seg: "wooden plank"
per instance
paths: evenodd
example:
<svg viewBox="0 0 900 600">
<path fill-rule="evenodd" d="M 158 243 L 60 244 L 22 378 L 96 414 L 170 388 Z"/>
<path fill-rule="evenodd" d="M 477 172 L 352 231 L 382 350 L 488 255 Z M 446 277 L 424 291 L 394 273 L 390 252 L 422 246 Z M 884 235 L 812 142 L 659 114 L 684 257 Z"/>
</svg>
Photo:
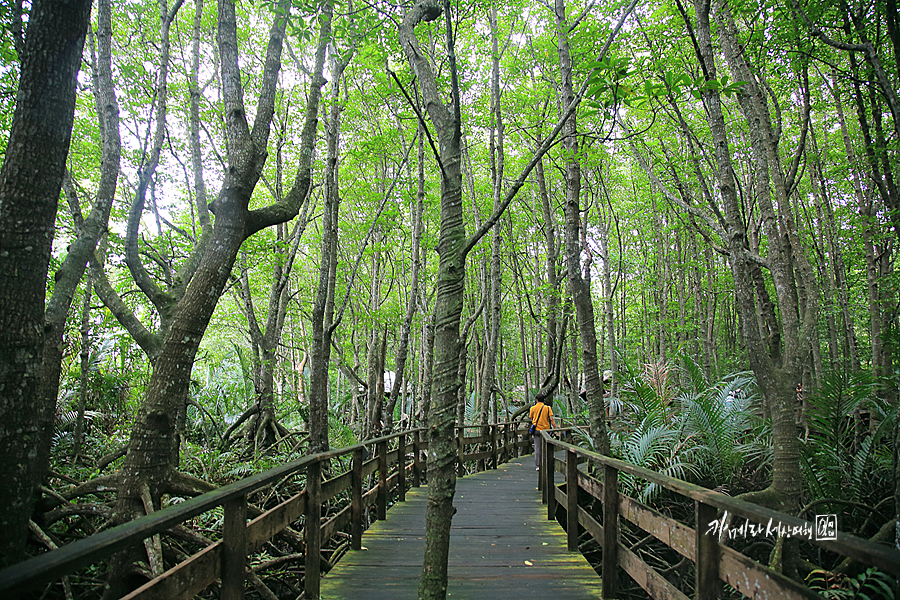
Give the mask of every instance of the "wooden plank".
<svg viewBox="0 0 900 600">
<path fill-rule="evenodd" d="M 621 516 L 642 529 L 673 549 L 686 558 L 693 561 L 696 555 L 695 533 L 693 529 L 663 515 L 657 511 L 632 498 L 622 495 L 619 504 Z"/>
<path fill-rule="evenodd" d="M 469 454 L 465 454 L 464 457 L 465 462 L 468 463 L 481 460 L 485 460 L 492 457 L 492 452 L 489 450 Z"/>
<path fill-rule="evenodd" d="M 364 462 L 362 472 L 362 477 L 367 477 L 375 473 L 378 469 L 378 458 L 376 457 L 368 460 Z"/>
<path fill-rule="evenodd" d="M 641 560 L 637 555 L 620 543 L 618 549 L 618 563 L 629 576 L 655 600 L 690 600 L 689 598 L 663 577 L 654 569 Z"/>
<path fill-rule="evenodd" d="M 569 450 L 566 454 L 566 465 L 565 476 L 566 486 L 565 503 L 567 515 L 566 528 L 568 549 L 571 551 L 578 551 L 578 498 L 579 492 L 577 462 L 577 455 Z"/>
<path fill-rule="evenodd" d="M 583 508 L 579 506 L 579 524 L 592 536 L 595 541 L 602 544 L 604 534 L 602 525 L 598 522 Z"/>
<path fill-rule="evenodd" d="M 326 502 L 334 497 L 350 488 L 352 481 L 352 475 L 349 471 L 322 483 L 322 501 Z"/>
<path fill-rule="evenodd" d="M 305 513 L 306 509 L 306 494 L 304 490 L 273 508 L 252 520 L 248 527 L 248 552 L 251 553 L 258 549 L 266 542 Z"/>
<path fill-rule="evenodd" d="M 530 456 L 518 461 L 500 464 L 497 468 L 459 479 L 454 504 L 459 509 L 453 519 L 448 567 L 448 598 L 488 598 L 492 600 L 519 600 L 530 597 L 558 600 L 587 600 L 600 597 L 600 580 L 580 553 L 569 552 L 566 547 L 566 534 L 556 523 L 545 520 L 539 498 L 535 492 L 533 461 Z M 406 502 L 392 506 L 385 521 L 378 521 L 364 534 L 362 546 L 368 550 L 348 552 L 322 581 L 321 597 L 325 600 L 401 600 L 417 598 L 417 585 L 421 574 L 427 489 L 419 488 L 408 493 Z"/>
<path fill-rule="evenodd" d="M 422 447 L 420 430 L 416 430 L 413 434 L 413 452 L 414 456 L 413 467 L 413 479 L 412 486 L 416 488 L 420 487 L 422 475 L 422 466 L 421 455 Z"/>
<path fill-rule="evenodd" d="M 754 600 L 822 600 L 820 596 L 805 586 L 782 575 L 730 548 L 720 546 L 721 552 L 719 567 L 719 573 L 722 581 L 734 588 L 744 595 Z"/>
<path fill-rule="evenodd" d="M 405 501 L 406 487 L 406 477 L 407 473 L 406 462 L 406 442 L 405 435 L 401 435 L 398 439 L 398 456 L 397 460 L 398 484 L 398 501 L 402 502 Z"/>
<path fill-rule="evenodd" d="M 396 464 L 399 459 L 399 449 L 394 449 L 396 450 L 389 451 L 386 456 L 387 458 L 387 463 L 390 465 Z"/>
<path fill-rule="evenodd" d="M 579 486 L 590 494 L 593 498 L 602 501 L 603 496 L 603 486 L 602 482 L 579 470 L 578 480 L 579 478 Z"/>
<path fill-rule="evenodd" d="M 458 426 L 457 431 L 457 477 L 461 478 L 465 476 L 465 451 L 464 428 Z"/>
<path fill-rule="evenodd" d="M 719 544 L 716 536 L 704 532 L 702 524 L 709 523 L 715 521 L 717 513 L 716 508 L 695 500 L 695 521 L 698 525 L 696 529 L 695 586 L 697 600 L 715 600 L 718 596 L 721 586 L 719 580 Z"/>
<path fill-rule="evenodd" d="M 771 521 L 788 527 L 811 531 L 815 531 L 815 524 L 787 514 L 781 513 L 680 480 L 563 442 L 558 442 L 561 448 L 571 449 L 584 458 L 634 476 L 693 500 L 701 502 L 756 523 L 767 523 Z M 837 532 L 836 540 L 819 540 L 813 536 L 807 541 L 826 549 L 850 557 L 859 562 L 874 566 L 895 576 L 900 576 L 900 550 L 883 545 L 876 544 L 842 532 Z"/>
<path fill-rule="evenodd" d="M 222 542 L 217 542 L 163 573 L 160 577 L 150 581 L 119 600 L 172 600 L 193 598 L 221 576 L 221 562 Z"/>
<path fill-rule="evenodd" d="M 493 423 L 490 427 L 490 441 L 491 463 L 491 468 L 495 470 L 498 465 L 498 459 L 499 455 L 498 448 L 498 444 L 497 425 Z"/>
<path fill-rule="evenodd" d="M 378 474 L 377 515 L 378 520 L 384 520 L 386 516 L 388 496 L 388 486 L 387 482 L 388 476 L 388 461 L 387 442 L 383 441 L 378 443 Z"/>
<path fill-rule="evenodd" d="M 321 463 L 314 462 L 309 465 L 307 472 L 307 503 L 304 528 L 306 548 L 304 586 L 305 597 L 318 600 L 320 588 L 321 513 Z"/>
<path fill-rule="evenodd" d="M 352 477 L 351 492 L 351 548 L 358 551 L 361 547 L 361 543 L 363 532 L 362 518 L 363 508 L 362 488 L 363 482 L 362 472 L 363 460 L 363 453 L 362 449 L 358 449 L 353 452 L 352 458 L 351 473 Z"/>
<path fill-rule="evenodd" d="M 604 534 L 602 546 L 603 550 L 602 559 L 603 593 L 604 598 L 614 598 L 617 590 L 617 574 L 616 569 L 617 565 L 618 535 L 618 491 L 617 484 L 618 472 L 614 467 L 604 466 L 604 485 L 603 514 Z"/>
<path fill-rule="evenodd" d="M 345 506 L 344 508 L 334 515 L 323 524 L 321 530 L 321 537 L 323 544 L 329 540 L 333 536 L 335 532 L 341 529 L 351 522 L 351 506 Z"/>
</svg>

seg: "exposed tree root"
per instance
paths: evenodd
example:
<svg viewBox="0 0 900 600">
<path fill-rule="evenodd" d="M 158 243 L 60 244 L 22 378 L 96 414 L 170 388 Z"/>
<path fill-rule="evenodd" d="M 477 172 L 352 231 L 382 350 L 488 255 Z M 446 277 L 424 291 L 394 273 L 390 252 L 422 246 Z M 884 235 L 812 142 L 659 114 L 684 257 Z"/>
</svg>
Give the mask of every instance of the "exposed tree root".
<svg viewBox="0 0 900 600">
<path fill-rule="evenodd" d="M 242 453 L 256 455 L 262 450 L 276 446 L 282 440 L 289 436 L 293 433 L 282 425 L 271 410 L 262 410 L 258 401 L 243 413 L 225 432 L 220 446 L 221 450 L 226 450 L 234 443 L 236 438 L 241 438 Z"/>
<path fill-rule="evenodd" d="M 153 577 L 157 577 L 165 571 L 164 562 L 162 552 L 162 547 L 160 535 L 156 534 L 144 540 L 144 545 L 147 552 L 150 569 Z M 140 494 L 146 516 L 154 513 L 155 509 L 149 486 L 145 482 L 141 487 Z"/>
<path fill-rule="evenodd" d="M 58 548 L 57 544 L 33 521 L 29 521 L 29 530 L 36 539 L 49 550 L 54 550 Z M 68 576 L 63 576 L 62 581 L 65 596 L 66 600 L 74 600 L 74 594 L 71 585 L 70 580 Z"/>
<path fill-rule="evenodd" d="M 248 575 L 250 581 L 254 588 L 260 596 L 266 600 L 280 600 L 266 585 L 259 577 L 256 573 L 251 571 Z"/>
</svg>

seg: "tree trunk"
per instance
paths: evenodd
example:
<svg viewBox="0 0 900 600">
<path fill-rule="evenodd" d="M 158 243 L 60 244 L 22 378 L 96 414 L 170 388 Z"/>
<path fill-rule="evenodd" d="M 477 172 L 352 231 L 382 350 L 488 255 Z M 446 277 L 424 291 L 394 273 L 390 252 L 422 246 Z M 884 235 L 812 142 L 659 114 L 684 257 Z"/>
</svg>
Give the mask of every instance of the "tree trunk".
<svg viewBox="0 0 900 600">
<path fill-rule="evenodd" d="M 460 321 L 463 301 L 465 265 L 465 229 L 462 207 L 462 194 L 459 95 L 448 2 L 442 7 L 436 0 L 421 0 L 409 10 L 400 26 L 399 34 L 401 46 L 421 88 L 424 105 L 437 133 L 441 172 L 441 224 L 438 251 L 440 256 L 435 310 L 434 381 L 436 392 L 428 418 L 429 433 L 428 482 L 429 501 L 426 517 L 426 536 L 422 574 L 419 587 L 419 598 L 425 600 L 442 599 L 446 597 L 449 532 L 454 508 L 452 504 L 456 481 L 455 409 L 459 384 L 458 374 Z M 447 42 L 453 91 L 452 107 L 448 109 L 440 99 L 431 65 L 421 51 L 413 29 L 421 20 L 437 18 L 443 10 L 446 14 Z"/>
<path fill-rule="evenodd" d="M 183 295 L 173 306 L 171 323 L 165 333 L 144 400 L 133 425 L 128 451 L 122 468 L 114 522 L 120 523 L 158 509 L 161 497 L 169 488 L 178 466 L 179 446 L 176 420 L 187 400 L 192 364 L 204 333 L 231 271 L 241 245 L 246 238 L 263 228 L 287 221 L 296 216 L 310 186 L 312 149 L 314 142 L 326 44 L 331 36 L 331 6 L 326 2 L 320 22 L 320 34 L 304 124 L 300 139 L 300 160 L 293 186 L 283 201 L 253 211 L 249 210 L 250 197 L 263 168 L 274 103 L 286 18 L 277 16 L 272 27 L 256 117 L 252 130 L 247 122 L 238 64 L 237 27 L 234 2 L 221 1 L 219 5 L 218 43 L 221 54 L 223 96 L 228 136 L 227 158 L 229 165 L 222 187 L 211 208 L 216 217 L 209 245 L 205 246 Z M 116 555 L 110 563 L 110 578 L 103 597 L 112 598 L 120 596 L 137 582 L 131 576 L 130 561 L 138 556 L 134 549 Z"/>
<path fill-rule="evenodd" d="M 309 419 L 309 443 L 308 448 L 311 453 L 327 451 L 329 447 L 328 409 L 329 405 L 329 366 L 332 342 L 336 279 L 338 226 L 340 197 L 338 185 L 340 119 L 343 106 L 340 101 L 340 81 L 352 55 L 343 60 L 334 59 L 332 63 L 333 71 L 329 113 L 325 129 L 327 148 L 325 172 L 325 186 L 322 229 L 322 245 L 320 257 L 318 286 L 312 310 L 312 324 L 313 340 L 310 353 Z"/>
<path fill-rule="evenodd" d="M 606 413 L 603 384 L 599 373 L 593 303 L 589 288 L 582 274 L 581 255 L 581 229 L 580 206 L 581 170 L 577 155 L 579 150 L 575 115 L 573 113 L 564 124 L 562 146 L 567 156 L 565 176 L 566 186 L 565 221 L 566 255 L 569 285 L 575 307 L 581 341 L 586 395 L 589 413 L 590 433 L 595 446 L 601 454 L 609 454 L 609 439 L 606 426 Z M 572 82 L 572 69 L 567 32 L 568 28 L 564 0 L 555 0 L 555 11 L 558 33 L 558 49 L 560 61 L 562 106 L 570 106 L 574 97 Z"/>
<path fill-rule="evenodd" d="M 490 275 L 487 282 L 490 290 L 486 314 L 486 341 L 480 394 L 482 405 L 481 418 L 482 436 L 489 436 L 490 432 L 488 425 L 496 380 L 496 368 L 499 343 L 501 315 L 501 288 L 503 284 L 500 255 L 502 240 L 501 227 L 494 227 L 490 261 Z M 500 52 L 498 42 L 498 29 L 496 3 L 490 9 L 491 40 L 492 48 L 491 89 L 493 126 L 490 137 L 490 160 L 493 189 L 493 212 L 499 211 L 503 198 L 503 181 L 505 161 L 504 148 L 504 126 L 501 109 L 500 74 Z"/>
<path fill-rule="evenodd" d="M 0 519 L 0 565 L 10 565 L 24 558 L 25 543 L 36 490 L 47 466 L 56 398 L 42 395 L 42 361 L 45 349 L 45 335 L 45 292 L 56 214 L 73 125 L 76 83 L 91 5 L 89 0 L 35 0 L 31 5 L 14 115 L 0 177 L 0 364 L 0 463 L 5 484 L 0 492 L 0 504 L 5 508 Z"/>
<path fill-rule="evenodd" d="M 393 418 L 394 408 L 404 381 L 408 354 L 409 340 L 419 294 L 420 244 L 422 233 L 422 221 L 424 213 L 425 182 L 424 173 L 424 132 L 420 123 L 417 136 L 418 148 L 418 179 L 415 208 L 411 211 L 412 232 L 411 249 L 412 264 L 411 273 L 411 287 L 408 298 L 406 312 L 402 326 L 400 341 L 398 346 L 395 364 L 395 377 L 387 407 L 387 432 L 391 431 L 393 427 Z"/>
</svg>

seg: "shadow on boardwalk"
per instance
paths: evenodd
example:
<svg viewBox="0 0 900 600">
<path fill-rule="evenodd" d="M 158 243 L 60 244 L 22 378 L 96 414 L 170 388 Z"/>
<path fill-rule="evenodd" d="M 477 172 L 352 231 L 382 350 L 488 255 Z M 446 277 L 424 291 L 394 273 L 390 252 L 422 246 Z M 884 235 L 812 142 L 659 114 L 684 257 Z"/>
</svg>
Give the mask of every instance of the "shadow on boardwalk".
<svg viewBox="0 0 900 600">
<path fill-rule="evenodd" d="M 519 600 L 532 597 L 559 600 L 600 598 L 600 579 L 580 553 L 566 551 L 566 534 L 558 523 L 547 519 L 547 508 L 541 503 L 532 456 L 525 456 L 491 470 L 458 479 L 454 504 L 458 512 L 453 518 L 449 559 L 448 598 L 480 600 Z M 427 487 L 408 491 L 406 502 L 394 505 L 388 512 L 386 521 L 378 521 L 365 533 L 362 542 L 364 550 L 347 553 L 321 583 L 321 600 L 415 600 L 422 567 Z"/>
</svg>

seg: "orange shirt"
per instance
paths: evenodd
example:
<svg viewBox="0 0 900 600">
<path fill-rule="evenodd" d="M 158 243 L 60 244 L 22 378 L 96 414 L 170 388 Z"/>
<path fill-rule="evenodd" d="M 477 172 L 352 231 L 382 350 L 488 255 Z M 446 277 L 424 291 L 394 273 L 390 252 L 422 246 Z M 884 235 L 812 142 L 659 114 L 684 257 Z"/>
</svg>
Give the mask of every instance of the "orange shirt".
<svg viewBox="0 0 900 600">
<path fill-rule="evenodd" d="M 539 402 L 531 407 L 529 413 L 532 424 L 536 424 L 536 430 L 540 431 L 550 429 L 550 418 L 553 414 L 550 406 L 543 403 L 544 402 Z"/>
</svg>

